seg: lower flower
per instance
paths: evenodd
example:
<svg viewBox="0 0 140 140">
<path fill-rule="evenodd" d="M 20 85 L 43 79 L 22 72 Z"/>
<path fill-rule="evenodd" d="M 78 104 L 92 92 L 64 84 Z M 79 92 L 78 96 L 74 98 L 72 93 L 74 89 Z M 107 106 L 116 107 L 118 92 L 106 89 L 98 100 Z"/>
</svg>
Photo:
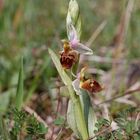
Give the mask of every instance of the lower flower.
<svg viewBox="0 0 140 140">
<path fill-rule="evenodd" d="M 93 93 L 98 92 L 100 92 L 102 89 L 101 85 L 96 81 L 92 79 L 89 79 L 85 81 L 80 83 L 80 88 L 82 88 L 88 91 Z"/>
<path fill-rule="evenodd" d="M 90 77 L 86 78 L 85 72 L 86 70 L 86 68 L 83 68 L 80 73 L 77 79 L 73 81 L 72 85 L 73 85 L 74 90 L 77 92 L 81 89 L 79 88 L 84 89 L 92 93 L 94 93 L 99 92 L 103 90 L 103 88 L 97 81 Z"/>
</svg>

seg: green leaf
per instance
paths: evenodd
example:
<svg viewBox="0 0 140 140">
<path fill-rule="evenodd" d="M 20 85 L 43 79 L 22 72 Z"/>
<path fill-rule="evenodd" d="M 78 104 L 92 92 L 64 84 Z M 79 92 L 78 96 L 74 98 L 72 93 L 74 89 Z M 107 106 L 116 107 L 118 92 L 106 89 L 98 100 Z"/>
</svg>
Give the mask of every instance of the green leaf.
<svg viewBox="0 0 140 140">
<path fill-rule="evenodd" d="M 97 129 L 95 125 L 97 122 L 97 120 L 96 115 L 94 111 L 91 103 L 90 98 L 87 91 L 86 90 L 82 90 L 81 88 L 80 93 L 80 98 L 81 104 L 85 119 L 86 123 L 88 129 L 89 137 L 93 137 L 95 135 L 94 133 L 95 129 L 96 131 Z"/>
<path fill-rule="evenodd" d="M 92 107 L 90 105 L 89 109 L 88 120 L 88 128 L 89 136 L 92 137 L 95 135 L 94 131 L 97 130 L 96 126 L 95 125 L 97 121 L 97 119 L 94 111 Z"/>
<path fill-rule="evenodd" d="M 140 140 L 140 135 L 134 135 L 134 140 Z"/>
<path fill-rule="evenodd" d="M 78 128 L 77 128 L 75 116 L 74 110 L 74 106 L 72 101 L 70 100 L 68 105 L 67 116 L 67 121 L 71 129 L 72 129 L 76 136 L 79 136 Z"/>
<path fill-rule="evenodd" d="M 69 98 L 70 97 L 69 93 L 68 86 L 63 86 L 61 87 L 60 88 L 60 95 L 64 97 L 68 97 Z"/>
<path fill-rule="evenodd" d="M 59 126 L 60 125 L 64 124 L 64 118 L 62 117 L 58 117 L 54 122 L 54 124 Z"/>
<path fill-rule="evenodd" d="M 85 119 L 84 118 L 84 114 L 83 114 L 81 106 L 79 97 L 77 96 L 74 100 L 73 102 L 73 100 L 71 101 L 70 99 L 67 113 L 67 119 L 68 123 L 71 128 L 80 139 L 84 139 L 84 140 L 89 138 L 88 135 L 88 131 L 86 125 Z"/>
<path fill-rule="evenodd" d="M 49 48 L 48 50 L 51 57 L 53 61 L 60 76 L 65 85 L 71 85 L 72 82 L 70 78 L 66 73 L 62 67 L 60 63 L 59 59 L 55 53 Z"/>
<path fill-rule="evenodd" d="M 40 122 L 39 127 L 38 133 L 41 134 L 46 134 L 48 132 L 48 128 L 46 127 L 45 126 L 42 122 L 41 124 Z"/>
<path fill-rule="evenodd" d="M 15 105 L 18 110 L 20 110 L 22 106 L 23 100 L 23 87 L 24 83 L 22 82 L 24 82 L 23 73 L 23 57 L 21 57 L 20 64 L 19 76 L 18 80 L 17 93 L 16 94 Z"/>
</svg>

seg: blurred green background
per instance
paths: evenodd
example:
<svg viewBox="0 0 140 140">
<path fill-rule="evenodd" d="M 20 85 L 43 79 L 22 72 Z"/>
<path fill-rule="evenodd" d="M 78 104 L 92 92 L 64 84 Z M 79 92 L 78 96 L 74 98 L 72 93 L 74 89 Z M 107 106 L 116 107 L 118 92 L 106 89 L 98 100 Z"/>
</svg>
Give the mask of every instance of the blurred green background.
<svg viewBox="0 0 140 140">
<path fill-rule="evenodd" d="M 43 90 L 49 91 L 50 88 L 55 87 L 54 78 L 59 77 L 54 67 L 48 54 L 47 48 L 50 47 L 59 52 L 61 48 L 60 45 L 60 40 L 66 37 L 66 32 L 65 21 L 67 13 L 68 4 L 69 0 L 4 0 L 0 0 L 0 110 L 5 112 L 7 105 L 8 107 L 9 99 L 15 92 L 17 83 L 19 68 L 19 61 L 21 56 L 24 56 L 24 61 L 25 97 L 29 98 L 35 91 L 38 93 Z M 110 49 L 109 45 L 112 43 L 114 37 L 122 15 L 125 10 L 128 0 L 77 0 L 79 3 L 81 13 L 82 21 L 82 41 L 85 42 L 90 38 L 92 34 L 101 23 L 105 20 L 107 23 L 103 31 L 102 32 L 91 46 L 95 54 L 99 54 L 101 49 L 105 46 Z M 139 0 L 135 0 L 134 6 L 125 42 L 125 48 L 128 52 L 128 55 L 125 57 L 129 60 L 138 59 L 140 56 L 140 5 Z M 106 53 L 105 56 L 110 57 L 109 53 Z"/>
</svg>

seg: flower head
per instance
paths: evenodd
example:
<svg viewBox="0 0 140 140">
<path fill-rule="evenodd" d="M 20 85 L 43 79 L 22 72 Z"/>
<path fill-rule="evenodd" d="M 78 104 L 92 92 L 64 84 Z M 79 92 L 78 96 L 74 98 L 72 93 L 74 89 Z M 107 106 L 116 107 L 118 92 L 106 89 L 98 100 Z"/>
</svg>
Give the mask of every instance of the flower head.
<svg viewBox="0 0 140 140">
<path fill-rule="evenodd" d="M 65 40 L 63 40 L 63 50 L 64 51 L 60 52 L 60 62 L 63 68 L 68 69 L 70 69 L 73 65 L 74 64 L 76 63 L 78 59 L 78 55 L 77 51 L 73 50 L 70 46 L 69 42 Z"/>
<path fill-rule="evenodd" d="M 100 92 L 102 89 L 101 85 L 95 80 L 93 79 L 87 79 L 87 80 L 80 84 L 80 88 L 84 89 L 92 93 Z"/>
<path fill-rule="evenodd" d="M 73 84 L 72 84 L 76 92 L 77 91 L 78 92 L 80 88 L 83 89 L 84 89 L 92 93 L 94 93 L 99 92 L 103 90 L 103 87 L 95 80 L 91 77 L 86 77 L 85 72 L 86 72 L 86 68 L 84 67 L 81 71 L 77 79 L 73 81 Z"/>
</svg>

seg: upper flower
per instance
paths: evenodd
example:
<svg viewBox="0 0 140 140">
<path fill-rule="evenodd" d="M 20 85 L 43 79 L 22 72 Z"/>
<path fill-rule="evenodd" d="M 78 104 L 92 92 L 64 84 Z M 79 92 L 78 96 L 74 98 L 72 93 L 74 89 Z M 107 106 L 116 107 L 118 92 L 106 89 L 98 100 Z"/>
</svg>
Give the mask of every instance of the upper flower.
<svg viewBox="0 0 140 140">
<path fill-rule="evenodd" d="M 60 62 L 63 68 L 68 69 L 70 69 L 73 65 L 74 64 L 77 62 L 78 58 L 78 52 L 74 50 L 70 47 L 70 43 L 68 41 L 64 40 L 63 41 L 63 50 L 64 51 L 60 52 Z"/>
<path fill-rule="evenodd" d="M 79 40 L 75 29 L 73 25 L 71 23 L 68 30 L 69 30 L 69 41 L 65 40 L 62 40 L 63 44 L 63 50 L 60 54 L 60 62 L 62 66 L 63 67 L 67 69 L 70 69 L 73 65 L 73 64 L 77 62 L 78 58 L 78 54 L 90 55 L 93 54 L 92 50 L 88 48 L 88 47 L 81 43 L 80 44 L 80 40 Z"/>
</svg>

